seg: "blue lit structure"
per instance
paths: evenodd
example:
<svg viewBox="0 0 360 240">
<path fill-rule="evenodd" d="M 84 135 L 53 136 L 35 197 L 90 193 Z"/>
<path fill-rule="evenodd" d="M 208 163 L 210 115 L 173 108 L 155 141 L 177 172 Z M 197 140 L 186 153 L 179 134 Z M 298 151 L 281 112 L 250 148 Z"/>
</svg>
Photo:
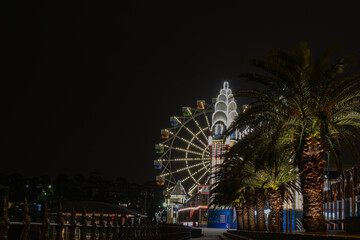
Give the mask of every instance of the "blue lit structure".
<svg viewBox="0 0 360 240">
<path fill-rule="evenodd" d="M 207 227 L 210 228 L 217 228 L 232 229 L 236 229 L 237 227 L 236 212 L 234 218 L 234 212 L 230 209 L 209 209 L 208 212 L 208 223 Z"/>
</svg>

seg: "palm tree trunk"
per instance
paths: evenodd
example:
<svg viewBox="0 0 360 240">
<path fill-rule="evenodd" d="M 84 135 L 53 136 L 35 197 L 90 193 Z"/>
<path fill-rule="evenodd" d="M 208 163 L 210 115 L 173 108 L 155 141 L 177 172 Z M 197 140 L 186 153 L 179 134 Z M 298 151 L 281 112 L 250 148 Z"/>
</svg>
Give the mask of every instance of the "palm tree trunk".
<svg viewBox="0 0 360 240">
<path fill-rule="evenodd" d="M 251 231 L 255 231 L 255 207 L 254 194 L 251 194 L 249 198 L 248 210 L 249 214 L 249 230 Z"/>
<path fill-rule="evenodd" d="M 264 212 L 265 204 L 265 198 L 264 189 L 257 188 L 255 191 L 255 196 L 257 216 L 257 222 L 258 230 L 261 231 L 266 231 L 265 216 Z"/>
<path fill-rule="evenodd" d="M 302 162 L 300 166 L 300 179 L 303 197 L 303 212 L 302 223 L 304 228 L 307 232 L 320 231 L 326 231 L 326 227 L 325 220 L 323 213 L 323 205 L 324 201 L 323 196 L 324 172 L 325 161 L 324 157 L 325 151 L 322 142 L 312 136 L 306 139 L 302 155 Z"/>
<path fill-rule="evenodd" d="M 269 229 L 272 232 L 277 232 L 282 230 L 283 216 L 283 207 L 284 197 L 283 192 L 279 189 L 274 190 L 276 189 L 269 188 L 267 192 L 267 196 L 269 205 L 271 212 L 271 216 L 269 220 L 270 221 L 271 221 Z"/>
<path fill-rule="evenodd" d="M 236 209 L 237 219 L 237 230 L 243 230 L 243 207 L 241 206 L 242 207 L 238 207 L 234 208 Z"/>
<path fill-rule="evenodd" d="M 243 229 L 245 230 L 249 230 L 249 222 L 248 207 L 248 203 L 246 202 L 244 202 L 243 212 L 242 217 L 243 215 Z"/>
</svg>

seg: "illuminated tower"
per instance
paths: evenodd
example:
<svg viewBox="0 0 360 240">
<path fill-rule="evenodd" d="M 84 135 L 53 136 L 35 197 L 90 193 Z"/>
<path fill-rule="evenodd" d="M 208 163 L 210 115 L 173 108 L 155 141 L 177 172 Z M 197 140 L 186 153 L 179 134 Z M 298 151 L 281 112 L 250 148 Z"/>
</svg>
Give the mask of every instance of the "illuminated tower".
<svg viewBox="0 0 360 240">
<path fill-rule="evenodd" d="M 232 146 L 239 137 L 238 131 L 236 131 L 229 136 L 225 140 L 225 135 L 226 131 L 234 120 L 238 115 L 237 110 L 237 105 L 234 99 L 234 97 L 227 81 L 225 81 L 221 90 L 215 102 L 214 112 L 212 116 L 211 136 L 209 138 L 209 145 L 211 149 L 211 174 L 214 174 L 218 168 L 217 166 L 224 161 L 223 153 L 224 154 L 230 146 Z"/>
</svg>

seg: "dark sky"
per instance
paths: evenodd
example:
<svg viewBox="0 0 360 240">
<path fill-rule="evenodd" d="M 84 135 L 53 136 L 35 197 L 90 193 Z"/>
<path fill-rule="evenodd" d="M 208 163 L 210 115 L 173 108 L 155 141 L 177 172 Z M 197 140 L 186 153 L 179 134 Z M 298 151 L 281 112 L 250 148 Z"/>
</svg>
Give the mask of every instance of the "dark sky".
<svg viewBox="0 0 360 240">
<path fill-rule="evenodd" d="M 209 100 L 216 96 L 224 80 L 228 80 L 233 90 L 251 86 L 236 77 L 239 73 L 250 70 L 246 61 L 251 58 L 261 58 L 269 49 L 276 48 L 288 50 L 302 40 L 307 40 L 317 54 L 331 44 L 341 44 L 344 53 L 353 52 L 358 54 L 360 41 L 358 8 L 355 1 L 345 1 L 332 4 L 326 1 L 319 2 L 289 1 L 285 4 L 277 1 L 220 1 L 212 6 L 207 0 L 196 5 L 180 1 L 112 1 L 81 2 L 74 6 L 48 1 L 37 5 L 17 5 L 8 10 L 7 26 L 9 31 L 4 37 L 8 40 L 7 75 L 2 81 L 2 94 L 5 104 L 2 116 L 4 121 L 2 134 L 3 144 L 1 172 L 6 174 L 17 171 L 30 176 L 45 174 L 54 176 L 60 173 L 74 174 L 79 173 L 86 175 L 95 170 L 109 180 L 121 175 L 131 181 L 140 183 L 155 179 L 156 173 L 153 169 L 154 145 L 160 141 L 160 129 L 169 127 L 169 116 L 181 113 L 181 106 L 195 106 L 197 98 Z"/>
</svg>

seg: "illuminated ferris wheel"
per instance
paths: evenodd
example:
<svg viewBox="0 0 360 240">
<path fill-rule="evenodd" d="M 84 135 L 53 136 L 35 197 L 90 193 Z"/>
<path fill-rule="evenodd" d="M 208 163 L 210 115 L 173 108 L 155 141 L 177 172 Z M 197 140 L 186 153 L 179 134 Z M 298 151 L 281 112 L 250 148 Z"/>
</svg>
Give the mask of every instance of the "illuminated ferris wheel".
<svg viewBox="0 0 360 240">
<path fill-rule="evenodd" d="M 170 123 L 171 127 L 161 130 L 161 137 L 163 141 L 155 146 L 156 153 L 160 156 L 154 162 L 154 167 L 162 172 L 156 176 L 156 180 L 159 185 L 165 185 L 167 191 L 171 191 L 179 180 L 189 195 L 200 185 L 209 185 L 210 180 L 211 162 L 211 152 L 209 148 L 209 139 L 211 127 L 209 120 L 214 110 L 212 106 L 208 104 L 203 100 L 198 100 L 196 108 L 186 107 L 182 107 L 182 116 L 174 116 L 170 117 Z"/>
</svg>

